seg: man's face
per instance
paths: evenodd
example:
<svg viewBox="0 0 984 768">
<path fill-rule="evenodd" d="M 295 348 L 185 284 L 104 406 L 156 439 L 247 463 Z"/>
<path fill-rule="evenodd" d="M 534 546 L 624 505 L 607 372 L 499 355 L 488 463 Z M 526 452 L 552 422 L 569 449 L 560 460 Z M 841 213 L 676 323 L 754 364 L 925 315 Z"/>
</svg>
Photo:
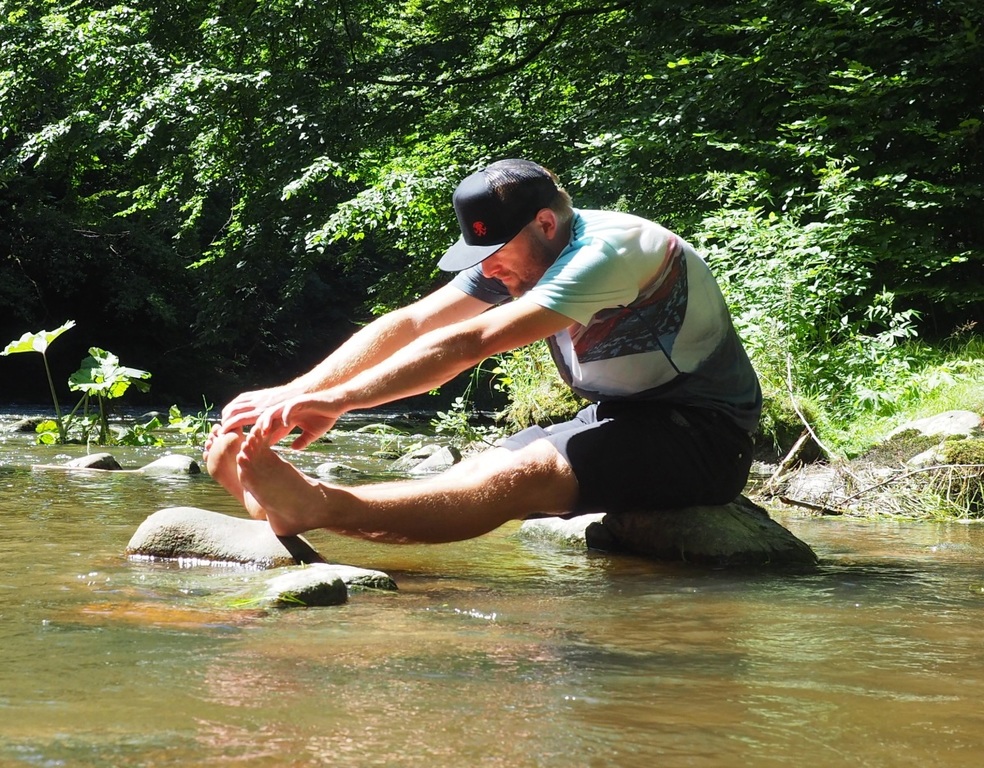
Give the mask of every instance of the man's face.
<svg viewBox="0 0 984 768">
<path fill-rule="evenodd" d="M 499 279 L 514 297 L 520 296 L 528 291 L 539 281 L 556 258 L 557 254 L 552 253 L 547 245 L 531 227 L 527 227 L 508 243 L 482 262 L 482 271 L 486 277 Z"/>
</svg>

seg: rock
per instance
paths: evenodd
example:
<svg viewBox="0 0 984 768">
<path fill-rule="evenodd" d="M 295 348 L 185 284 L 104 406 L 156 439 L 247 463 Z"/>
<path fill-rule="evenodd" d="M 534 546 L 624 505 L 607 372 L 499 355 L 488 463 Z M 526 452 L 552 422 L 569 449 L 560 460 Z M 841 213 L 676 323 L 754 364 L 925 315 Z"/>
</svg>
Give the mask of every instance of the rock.
<svg viewBox="0 0 984 768">
<path fill-rule="evenodd" d="M 126 548 L 126 555 L 168 559 L 185 559 L 216 563 L 240 564 L 258 568 L 270 568 L 301 563 L 324 563 L 323 559 L 303 537 L 277 537 L 266 522 L 235 517 L 192 507 L 171 507 L 154 512 L 137 528 Z"/>
<path fill-rule="evenodd" d="M 903 432 L 912 430 L 926 436 L 972 436 L 981 429 L 981 416 L 975 412 L 963 410 L 953 410 L 907 423 L 896 428 L 888 436 L 888 440 Z"/>
<path fill-rule="evenodd" d="M 442 472 L 461 460 L 461 452 L 455 447 L 446 447 L 436 444 L 425 444 L 417 447 L 401 456 L 389 465 L 389 471 L 413 474 L 426 474 Z"/>
<path fill-rule="evenodd" d="M 348 591 L 344 582 L 337 573 L 328 566 L 320 567 L 289 568 L 266 580 L 261 591 L 242 594 L 241 600 L 252 607 L 277 608 L 331 606 L 346 603 L 348 596 Z"/>
<path fill-rule="evenodd" d="M 96 453 L 74 459 L 67 462 L 63 465 L 66 468 L 103 470 L 116 471 L 120 470 L 121 466 L 111 454 L 107 453 Z"/>
<path fill-rule="evenodd" d="M 769 517 L 768 512 L 740 495 L 733 503 L 719 506 L 700 506 L 671 510 L 652 510 L 602 515 L 587 515 L 567 520 L 552 518 L 524 521 L 520 532 L 529 537 L 539 539 L 549 538 L 548 531 L 553 530 L 555 540 L 567 544 L 581 540 L 587 548 L 627 552 L 656 559 L 720 566 L 813 565 L 819 561 L 811 548 Z M 583 528 L 583 538 L 577 537 L 576 528 Z"/>
<path fill-rule="evenodd" d="M 940 443 L 939 445 L 922 452 L 911 458 L 906 462 L 906 465 L 913 468 L 924 468 L 938 465 L 946 463 L 944 452 L 945 443 Z"/>
<path fill-rule="evenodd" d="M 895 429 L 883 440 L 858 457 L 848 460 L 839 460 L 829 465 L 806 465 L 784 475 L 779 482 L 771 483 L 765 492 L 789 505 L 806 508 L 823 514 L 898 515 L 909 517 L 929 517 L 937 514 L 940 489 L 944 487 L 947 498 L 956 490 L 955 504 L 968 516 L 967 497 L 961 498 L 974 481 L 973 471 L 959 465 L 977 465 L 984 461 L 984 441 L 981 437 L 981 416 L 973 411 L 953 410 L 931 417 L 912 421 Z"/>
<path fill-rule="evenodd" d="M 807 465 L 786 476 L 779 488 L 779 495 L 813 503 L 821 506 L 830 502 L 835 498 L 840 498 L 847 495 L 844 475 L 838 468 L 830 465 L 823 464 L 819 465 Z"/>
<path fill-rule="evenodd" d="M 8 427 L 6 431 L 20 433 L 33 433 L 37 431 L 37 426 L 42 423 L 49 420 L 47 417 L 26 417 L 16 421 Z"/>
<path fill-rule="evenodd" d="M 362 477 L 365 473 L 356 468 L 336 462 L 324 462 L 316 467 L 314 474 L 319 477 L 329 480 Z"/>
<path fill-rule="evenodd" d="M 520 529 L 520 535 L 527 540 L 536 541 L 543 541 L 567 547 L 582 548 L 586 547 L 586 529 L 590 524 L 601 523 L 606 513 L 590 513 L 566 519 L 558 517 L 548 517 L 529 519 L 523 522 Z"/>
<path fill-rule="evenodd" d="M 108 471 L 129 474 L 164 475 L 196 475 L 201 473 L 200 465 L 192 458 L 177 454 L 168 454 L 140 468 L 125 470 L 110 453 L 98 453 L 84 456 L 56 465 L 34 465 L 33 469 L 84 470 Z"/>
<path fill-rule="evenodd" d="M 425 444 L 418 445 L 405 453 L 392 462 L 388 467 L 388 471 L 397 472 L 407 472 L 415 466 L 429 457 L 434 453 L 440 450 L 440 446 L 436 444 Z"/>
<path fill-rule="evenodd" d="M 408 470 L 408 474 L 415 475 L 433 474 L 442 472 L 450 468 L 461 460 L 461 453 L 456 448 L 450 447 L 442 447 L 436 451 L 419 463 Z"/>
<path fill-rule="evenodd" d="M 385 591 L 396 591 L 398 587 L 394 580 L 387 574 L 381 571 L 361 568 L 347 565 L 327 564 L 314 564 L 310 567 L 325 569 L 330 569 L 345 583 L 348 588 L 380 590 Z"/>
<path fill-rule="evenodd" d="M 196 475 L 201 474 L 201 467 L 193 458 L 178 454 L 168 454 L 144 466 L 137 471 L 143 474 L 160 475 L 175 475 L 179 474 Z"/>
</svg>

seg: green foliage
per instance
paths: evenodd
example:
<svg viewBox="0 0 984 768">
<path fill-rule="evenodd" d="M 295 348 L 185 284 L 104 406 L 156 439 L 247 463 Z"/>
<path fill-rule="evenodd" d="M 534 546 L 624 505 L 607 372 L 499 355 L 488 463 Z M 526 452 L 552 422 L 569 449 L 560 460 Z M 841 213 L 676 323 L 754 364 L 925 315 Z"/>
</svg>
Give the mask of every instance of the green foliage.
<svg viewBox="0 0 984 768">
<path fill-rule="evenodd" d="M 984 415 L 984 351 L 980 337 L 954 339 L 942 346 L 932 347 L 918 341 L 905 343 L 902 356 L 915 361 L 909 373 L 883 385 L 882 399 L 892 407 L 881 411 L 856 410 L 850 418 L 825 427 L 830 440 L 847 458 L 864 454 L 872 445 L 880 442 L 895 428 L 909 421 L 936 415 L 951 410 L 970 410 Z"/>
<path fill-rule="evenodd" d="M 60 442 L 64 442 L 66 437 L 66 431 L 47 357 L 47 350 L 50 344 L 63 333 L 75 326 L 75 322 L 70 320 L 53 331 L 27 332 L 18 339 L 8 343 L 0 355 L 5 356 L 16 353 L 32 351 L 40 353 L 44 362 L 44 366 L 56 416 L 55 426 Z"/>
<path fill-rule="evenodd" d="M 481 415 L 476 413 L 474 403 L 475 390 L 487 374 L 482 364 L 475 368 L 462 395 L 456 397 L 448 411 L 438 411 L 432 425 L 437 432 L 451 437 L 453 443 L 460 445 L 475 443 L 493 444 L 495 440 L 507 434 L 534 425 L 543 426 L 573 417 L 586 403 L 561 380 L 546 343 L 541 341 L 493 358 L 495 366 L 491 371 L 492 388 L 505 396 L 507 404 L 504 410 L 495 415 L 495 425 L 481 423 Z"/>
<path fill-rule="evenodd" d="M 165 442 L 160 432 L 164 426 L 158 417 L 154 415 L 144 422 L 134 424 L 119 430 L 112 441 L 120 445 L 163 447 Z"/>
<path fill-rule="evenodd" d="M 372 455 L 379 458 L 394 459 L 419 446 L 419 442 L 404 430 L 393 425 L 382 423 L 372 423 L 360 427 L 353 431 L 357 434 L 369 434 L 378 440 L 378 446 Z"/>
<path fill-rule="evenodd" d="M 768 384 L 814 397 L 837 418 L 898 410 L 893 383 L 920 369 L 920 348 L 903 342 L 915 336 L 938 341 L 968 322 L 982 322 L 984 241 L 984 51 L 978 2 L 876 3 L 680 2 L 386 2 L 311 0 L 241 4 L 196 0 L 167 4 L 0 0 L 0 308 L 0 328 L 45 325 L 54 306 L 96 329 L 111 349 L 148 351 L 146 366 L 197 395 L 203 382 L 241 387 L 244 369 L 263 381 L 288 378 L 333 344 L 371 314 L 410 300 L 436 285 L 435 256 L 457 237 L 449 196 L 460 176 L 491 159 L 511 155 L 533 156 L 556 170 L 582 206 L 627 209 L 663 221 L 709 249 Z"/>
<path fill-rule="evenodd" d="M 187 445 L 198 445 L 205 442 L 212 430 L 214 423 L 211 417 L 212 407 L 207 401 L 203 399 L 204 410 L 194 414 L 183 414 L 177 405 L 172 405 L 169 410 L 169 426 L 184 436 Z"/>
<path fill-rule="evenodd" d="M 804 205 L 789 199 L 784 211 L 772 209 L 758 173 L 713 176 L 709 193 L 718 197 L 723 207 L 706 217 L 695 239 L 717 274 L 733 310 L 736 328 L 746 343 L 767 393 L 786 393 L 786 397 L 805 398 L 823 410 L 828 421 L 846 421 L 864 410 L 883 415 L 894 411 L 894 382 L 908 380 L 918 360 L 918 347 L 903 343 L 916 337 L 916 311 L 895 309 L 896 295 L 872 285 L 872 269 L 878 257 L 854 236 L 866 223 L 857 217 L 853 168 L 830 162 L 826 168 L 819 201 Z"/>
<path fill-rule="evenodd" d="M 88 356 L 83 360 L 79 369 L 69 377 L 70 390 L 83 392 L 82 398 L 73 410 L 72 416 L 82 407 L 82 414 L 79 418 L 85 441 L 88 442 L 89 434 L 94 425 L 98 427 L 98 435 L 97 440 L 100 445 L 110 442 L 111 435 L 109 425 L 109 406 L 107 401 L 121 398 L 132 385 L 142 391 L 147 391 L 150 385 L 146 380 L 152 376 L 149 372 L 138 369 L 121 366 L 116 355 L 96 347 L 90 347 Z M 95 399 L 97 406 L 96 414 L 90 416 L 89 408 L 91 399 Z"/>
<path fill-rule="evenodd" d="M 466 393 L 455 398 L 448 410 L 438 410 L 431 424 L 436 432 L 449 438 L 451 444 L 459 447 L 463 447 L 475 444 L 482 444 L 490 446 L 503 434 L 502 430 L 490 425 L 476 423 L 479 416 L 475 413 L 473 402 L 470 398 L 470 391 Z"/>
<path fill-rule="evenodd" d="M 144 392 L 150 388 L 146 380 L 152 376 L 149 372 L 120 365 L 118 356 L 97 347 L 90 347 L 88 356 L 83 360 L 79 369 L 69 377 L 70 388 L 75 391 L 80 391 L 89 397 L 95 396 L 100 401 L 121 398 L 132 385 Z"/>
<path fill-rule="evenodd" d="M 497 357 L 493 373 L 496 377 L 494 387 L 508 396 L 508 405 L 499 418 L 511 429 L 521 429 L 534 425 L 545 425 L 572 418 L 586 403 L 571 391 L 561 379 L 554 364 L 546 342 L 538 342 L 523 348 Z"/>
<path fill-rule="evenodd" d="M 454 399 L 449 409 L 445 411 L 438 410 L 431 424 L 435 431 L 448 437 L 453 445 L 460 447 L 476 444 L 493 445 L 495 440 L 503 436 L 504 431 L 496 426 L 480 423 L 481 417 L 476 411 L 474 404 L 475 391 L 486 374 L 482 364 L 473 369 L 464 392 Z"/>
</svg>

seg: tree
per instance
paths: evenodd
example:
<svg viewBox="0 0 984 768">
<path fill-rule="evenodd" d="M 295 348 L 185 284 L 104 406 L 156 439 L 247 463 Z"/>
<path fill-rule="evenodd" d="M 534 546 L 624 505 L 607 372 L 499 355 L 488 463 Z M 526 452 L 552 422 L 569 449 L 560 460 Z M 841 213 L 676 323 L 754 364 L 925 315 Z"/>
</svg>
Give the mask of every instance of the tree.
<svg viewBox="0 0 984 768">
<path fill-rule="evenodd" d="M 310 362 L 371 313 L 409 300 L 439 282 L 433 258 L 456 237 L 449 197 L 457 179 L 491 159 L 512 155 L 534 157 L 560 173 L 580 205 L 629 209 L 704 238 L 725 273 L 751 270 L 749 284 L 764 285 L 770 272 L 755 267 L 801 250 L 803 229 L 817 224 L 840 228 L 822 259 L 838 263 L 824 272 L 852 285 L 826 284 L 823 332 L 840 339 L 840 316 L 862 317 L 888 293 L 921 332 L 942 336 L 981 317 L 982 190 L 980 13 L 970 0 L 930 4 L 818 0 L 804 3 L 575 0 L 566 2 L 299 0 L 183 0 L 169 4 L 0 0 L 0 303 L 10 307 L 8 335 L 70 315 L 79 320 L 79 345 L 106 344 L 151 371 L 164 389 L 169 369 L 198 373 L 175 387 L 200 387 L 202 368 L 233 380 L 252 369 L 268 382 L 286 377 Z M 759 221 L 741 221 L 746 212 L 782 221 L 784 237 L 753 237 L 755 248 L 773 248 L 760 261 L 743 249 L 740 226 L 762 235 Z M 734 290 L 740 312 L 759 298 Z M 89 328 L 112 337 L 83 338 Z M 865 330 L 878 332 L 877 311 Z"/>
</svg>

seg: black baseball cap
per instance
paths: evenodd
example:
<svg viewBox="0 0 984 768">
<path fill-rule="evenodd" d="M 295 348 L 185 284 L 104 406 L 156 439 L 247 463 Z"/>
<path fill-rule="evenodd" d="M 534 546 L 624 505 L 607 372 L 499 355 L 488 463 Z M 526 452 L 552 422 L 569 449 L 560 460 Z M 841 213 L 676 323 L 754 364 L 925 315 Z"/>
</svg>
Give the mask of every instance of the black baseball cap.
<svg viewBox="0 0 984 768">
<path fill-rule="evenodd" d="M 460 271 L 478 264 L 504 246 L 535 218 L 540 210 L 551 205 L 558 191 L 557 185 L 549 171 L 534 162 L 518 159 L 504 159 L 496 162 L 466 177 L 457 187 L 453 196 L 453 202 L 461 233 L 459 240 L 447 250 L 438 263 L 439 268 L 446 271 Z"/>
</svg>

